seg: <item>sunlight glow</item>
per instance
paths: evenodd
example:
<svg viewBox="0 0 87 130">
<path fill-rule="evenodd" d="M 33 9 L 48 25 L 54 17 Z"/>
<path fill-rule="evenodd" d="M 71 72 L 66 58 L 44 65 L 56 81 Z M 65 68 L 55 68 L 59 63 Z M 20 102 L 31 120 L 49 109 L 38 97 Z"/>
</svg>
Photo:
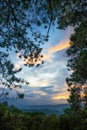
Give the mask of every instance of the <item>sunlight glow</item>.
<svg viewBox="0 0 87 130">
<path fill-rule="evenodd" d="M 60 51 L 69 47 L 70 47 L 70 41 L 69 40 L 67 41 L 61 42 L 57 44 L 57 45 L 50 48 L 49 51 L 49 52 L 54 53 L 58 51 Z"/>
<path fill-rule="evenodd" d="M 64 92 L 62 95 L 61 93 L 57 95 L 52 97 L 53 100 L 64 99 L 68 99 L 69 97 L 69 93 L 68 92 Z"/>
</svg>

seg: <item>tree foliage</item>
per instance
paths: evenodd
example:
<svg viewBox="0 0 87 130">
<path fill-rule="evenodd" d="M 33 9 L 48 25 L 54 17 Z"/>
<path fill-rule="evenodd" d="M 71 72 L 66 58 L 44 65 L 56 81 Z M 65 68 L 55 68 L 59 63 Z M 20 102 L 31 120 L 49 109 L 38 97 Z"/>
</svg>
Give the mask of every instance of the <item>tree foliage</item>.
<svg viewBox="0 0 87 130">
<path fill-rule="evenodd" d="M 77 113 L 75 113 L 71 110 L 70 112 L 70 108 L 62 115 L 59 116 L 59 117 L 53 114 L 48 116 L 43 113 L 31 112 L 33 113 L 27 112 L 28 113 L 21 111 L 23 110 L 20 110 L 14 106 L 10 106 L 10 108 L 6 102 L 5 102 L 1 104 L 0 105 L 0 130 L 54 130 L 52 129 L 59 130 L 87 130 L 87 110 L 85 109 L 83 109 Z"/>
<path fill-rule="evenodd" d="M 11 88 L 21 87 L 20 83 L 29 83 L 23 80 L 25 79 L 18 79 L 20 78 L 16 77 L 16 73 L 20 72 L 22 68 L 21 68 L 17 70 L 16 71 L 15 66 L 9 59 L 9 53 L 12 49 L 16 53 L 20 54 L 19 57 L 20 58 L 25 61 L 25 65 L 29 67 L 35 65 L 33 64 L 42 58 L 42 57 L 41 53 L 42 49 L 41 45 L 46 41 L 48 40 L 48 35 L 50 27 L 50 20 L 44 16 L 48 13 L 50 18 L 50 11 L 45 9 L 48 7 L 46 5 L 47 1 L 43 1 L 42 3 L 38 2 L 38 4 L 36 0 L 18 0 L 14 1 L 10 0 L 4 0 L 6 1 L 1 0 L 0 3 L 0 78 L 1 76 L 0 84 L 3 86 L 8 86 L 6 87 L 13 89 Z M 43 26 L 46 30 L 46 35 L 41 33 L 41 31 L 39 28 L 43 23 Z M 0 95 L 5 94 L 4 91 Z"/>
<path fill-rule="evenodd" d="M 87 86 L 87 1 L 85 0 L 77 0 L 79 1 L 73 0 L 68 0 L 62 1 L 64 0 L 59 0 L 57 6 L 56 4 L 53 6 L 58 8 L 56 15 L 57 13 L 58 28 L 63 29 L 67 28 L 69 26 L 73 26 L 74 30 L 74 33 L 71 35 L 70 40 L 71 40 L 70 45 L 71 45 L 69 49 L 67 51 L 67 56 L 69 57 L 68 66 L 69 70 L 73 71 L 72 72 L 72 74 L 66 80 L 69 87 L 70 95 L 71 93 L 69 101 L 75 108 L 75 102 L 77 106 L 78 104 L 78 109 L 79 107 L 79 103 L 83 102 L 83 98 L 82 100 L 80 100 L 81 96 L 81 94 L 84 90 L 82 86 Z M 86 97 L 85 95 L 85 99 L 86 101 Z M 84 98 L 84 95 L 83 96 Z"/>
<path fill-rule="evenodd" d="M 53 130 L 54 127 L 56 129 L 54 130 L 59 130 L 59 117 L 58 117 L 55 115 L 47 116 L 43 113 L 34 113 L 36 112 L 31 113 L 27 112 L 29 113 L 24 112 L 13 106 L 10 106 L 10 108 L 6 102 L 5 102 L 1 104 L 0 105 L 0 129 L 2 130 L 6 130 L 4 129 L 9 130 Z"/>
</svg>

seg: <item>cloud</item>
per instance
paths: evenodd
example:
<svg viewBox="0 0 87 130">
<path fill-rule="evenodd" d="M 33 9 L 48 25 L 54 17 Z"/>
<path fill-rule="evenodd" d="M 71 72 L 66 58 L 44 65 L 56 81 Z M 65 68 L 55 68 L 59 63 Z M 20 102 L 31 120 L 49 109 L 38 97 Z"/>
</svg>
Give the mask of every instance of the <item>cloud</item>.
<svg viewBox="0 0 87 130">
<path fill-rule="evenodd" d="M 46 94 L 53 95 L 53 94 L 60 93 L 60 91 L 54 89 L 56 88 L 53 86 L 48 86 L 44 87 L 46 86 L 39 88 L 39 90 L 46 93 Z"/>
<path fill-rule="evenodd" d="M 58 100 L 66 100 L 66 102 L 69 97 L 70 93 L 71 92 L 67 91 L 67 86 L 66 81 L 63 85 L 62 83 L 62 87 L 59 87 L 59 93 L 57 93 L 50 98 L 54 101 L 54 102 Z M 58 89 L 56 86 L 55 90 Z"/>
<path fill-rule="evenodd" d="M 37 95 L 46 96 L 47 95 L 46 92 L 45 92 L 38 90 L 33 92 L 36 96 Z"/>
<path fill-rule="evenodd" d="M 54 45 L 55 44 L 51 44 L 54 46 L 51 46 L 49 49 L 48 47 L 47 54 L 43 54 L 44 58 L 43 56 L 43 60 L 50 60 L 51 59 L 53 54 L 59 51 L 61 51 L 70 47 L 70 40 L 69 39 L 72 33 L 73 34 L 74 33 L 74 29 L 72 27 L 68 27 L 66 30 L 66 33 L 63 39 L 64 40 L 62 40 Z"/>
<path fill-rule="evenodd" d="M 53 53 L 60 51 L 69 47 L 70 47 L 70 41 L 68 39 L 67 41 L 63 41 L 54 46 L 50 48 L 49 48 L 48 52 L 52 54 Z"/>
<path fill-rule="evenodd" d="M 69 46 L 70 48 L 70 41 L 68 39 L 67 41 L 63 41 L 57 44 L 56 45 L 49 48 L 48 47 L 47 54 L 43 54 L 43 59 L 41 60 L 49 60 L 50 61 L 52 57 L 52 55 L 56 52 L 61 51 L 68 48 Z"/>
<path fill-rule="evenodd" d="M 68 99 L 69 97 L 69 92 L 64 91 L 66 92 L 61 92 L 56 95 L 55 95 L 51 98 L 54 100 L 64 99 Z"/>
</svg>

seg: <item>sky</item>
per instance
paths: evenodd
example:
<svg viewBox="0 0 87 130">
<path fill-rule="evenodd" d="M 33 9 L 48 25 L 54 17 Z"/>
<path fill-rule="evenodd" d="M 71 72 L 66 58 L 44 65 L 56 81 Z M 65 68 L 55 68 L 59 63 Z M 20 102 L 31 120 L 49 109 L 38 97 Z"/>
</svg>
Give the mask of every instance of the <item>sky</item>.
<svg viewBox="0 0 87 130">
<path fill-rule="evenodd" d="M 38 67 L 35 67 L 27 68 L 23 66 L 24 61 L 18 59 L 18 55 L 15 56 L 15 57 L 12 55 L 10 56 L 12 60 L 15 64 L 15 68 L 18 69 L 19 67 L 23 67 L 22 71 L 16 76 L 21 77 L 27 80 L 30 84 L 27 86 L 23 86 L 23 88 L 18 90 L 22 93 L 22 91 L 25 95 L 24 99 L 10 100 L 7 101 L 18 106 L 22 106 L 37 105 L 51 105 L 67 103 L 67 100 L 69 96 L 69 91 L 68 93 L 67 88 L 68 88 L 65 80 L 69 75 L 70 73 L 67 69 L 67 62 L 68 58 L 66 55 L 66 51 L 70 45 L 69 44 L 70 41 L 69 40 L 70 35 L 73 33 L 73 29 L 70 27 L 69 27 L 65 30 L 51 29 L 50 32 L 50 36 L 49 41 L 44 44 L 43 47 L 43 52 L 42 50 L 44 64 L 42 64 Z M 14 95 L 16 93 L 13 91 L 11 92 L 10 93 L 10 97 Z"/>
</svg>

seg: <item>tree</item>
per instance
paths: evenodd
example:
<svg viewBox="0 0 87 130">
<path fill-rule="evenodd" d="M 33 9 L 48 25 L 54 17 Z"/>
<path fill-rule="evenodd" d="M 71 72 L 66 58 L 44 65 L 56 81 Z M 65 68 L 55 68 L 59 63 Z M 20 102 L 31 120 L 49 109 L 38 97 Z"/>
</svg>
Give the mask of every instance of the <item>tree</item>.
<svg viewBox="0 0 87 130">
<path fill-rule="evenodd" d="M 59 15 L 57 16 L 58 26 L 60 29 L 64 29 L 69 26 L 73 26 L 74 30 L 74 34 L 72 34 L 70 38 L 71 42 L 70 41 L 71 46 L 70 47 L 67 51 L 67 56 L 71 58 L 69 59 L 68 63 L 68 67 L 72 72 L 72 73 L 69 78 L 65 79 L 67 80 L 68 87 L 69 85 L 69 90 L 71 95 L 70 96 L 69 102 L 75 107 L 75 104 L 72 104 L 76 101 L 74 100 L 77 100 L 76 106 L 79 103 L 81 103 L 81 99 L 80 101 L 79 98 L 81 98 L 81 96 L 80 94 L 82 89 L 83 88 L 79 87 L 84 85 L 87 86 L 87 53 L 87 1 L 85 0 L 77 0 L 79 1 L 74 0 L 70 0 L 62 1 L 64 0 L 59 0 L 57 6 L 55 3 L 54 6 L 55 7 L 59 9 L 55 12 L 59 12 L 55 14 Z M 78 101 L 77 98 L 78 96 Z"/>
<path fill-rule="evenodd" d="M 76 86 L 72 86 L 74 87 L 70 87 L 69 92 L 70 90 L 70 96 L 68 100 L 69 103 L 71 108 L 72 108 L 72 111 L 77 112 L 81 110 L 81 100 L 82 102 L 81 97 L 81 85 L 80 87 Z"/>
<path fill-rule="evenodd" d="M 87 64 L 87 39 L 86 41 L 87 33 L 87 29 L 84 27 L 87 27 L 87 26 L 86 22 L 83 22 L 79 25 L 79 26 L 75 28 L 75 33 L 71 36 L 70 41 L 71 39 L 71 47 L 68 49 L 67 54 L 70 58 L 70 60 L 68 62 L 68 67 L 73 71 L 71 75 L 67 80 L 69 82 L 67 82 L 69 87 L 72 87 L 73 85 L 78 86 L 79 89 L 80 87 L 81 86 L 85 86 L 86 88 L 87 84 L 87 66 L 86 68 Z M 83 89 L 83 87 L 80 89 L 80 93 L 81 93 L 86 89 Z M 86 96 L 85 98 L 85 102 L 87 102 L 86 100 Z M 84 21 L 84 19 L 82 20 Z"/>
<path fill-rule="evenodd" d="M 83 100 L 84 106 L 87 110 L 87 87 L 86 85 L 83 89 L 84 91 L 83 96 Z"/>
<path fill-rule="evenodd" d="M 5 86 L 11 89 L 19 87 L 21 87 L 20 83 L 24 84 L 23 83 L 27 84 L 29 83 L 23 80 L 25 79 L 20 79 L 16 77 L 16 73 L 20 72 L 22 68 L 16 70 L 14 64 L 10 63 L 12 62 L 8 60 L 9 58 L 9 52 L 14 49 L 15 53 L 20 53 L 19 58 L 21 58 L 25 61 L 25 65 L 31 67 L 29 66 L 33 66 L 35 62 L 36 62 L 42 58 L 41 52 L 42 48 L 40 45 L 41 45 L 46 41 L 48 40 L 48 36 L 41 34 L 39 27 L 43 22 L 44 27 L 47 28 L 48 28 L 47 33 L 48 35 L 49 28 L 47 24 L 48 20 L 49 19 L 45 18 L 44 13 L 45 12 L 46 15 L 47 11 L 43 11 L 46 7 L 46 1 L 42 1 L 44 2 L 41 4 L 38 2 L 37 4 L 37 0 L 18 0 L 14 1 L 10 0 L 4 0 L 6 1 L 1 0 L 0 3 L 0 78 L 1 76 L 0 84 L 5 87 Z M 4 95 L 7 96 L 8 94 L 8 93 L 4 91 L 4 88 L 0 96 Z M 23 95 L 18 94 L 19 97 L 23 97 Z"/>
</svg>

